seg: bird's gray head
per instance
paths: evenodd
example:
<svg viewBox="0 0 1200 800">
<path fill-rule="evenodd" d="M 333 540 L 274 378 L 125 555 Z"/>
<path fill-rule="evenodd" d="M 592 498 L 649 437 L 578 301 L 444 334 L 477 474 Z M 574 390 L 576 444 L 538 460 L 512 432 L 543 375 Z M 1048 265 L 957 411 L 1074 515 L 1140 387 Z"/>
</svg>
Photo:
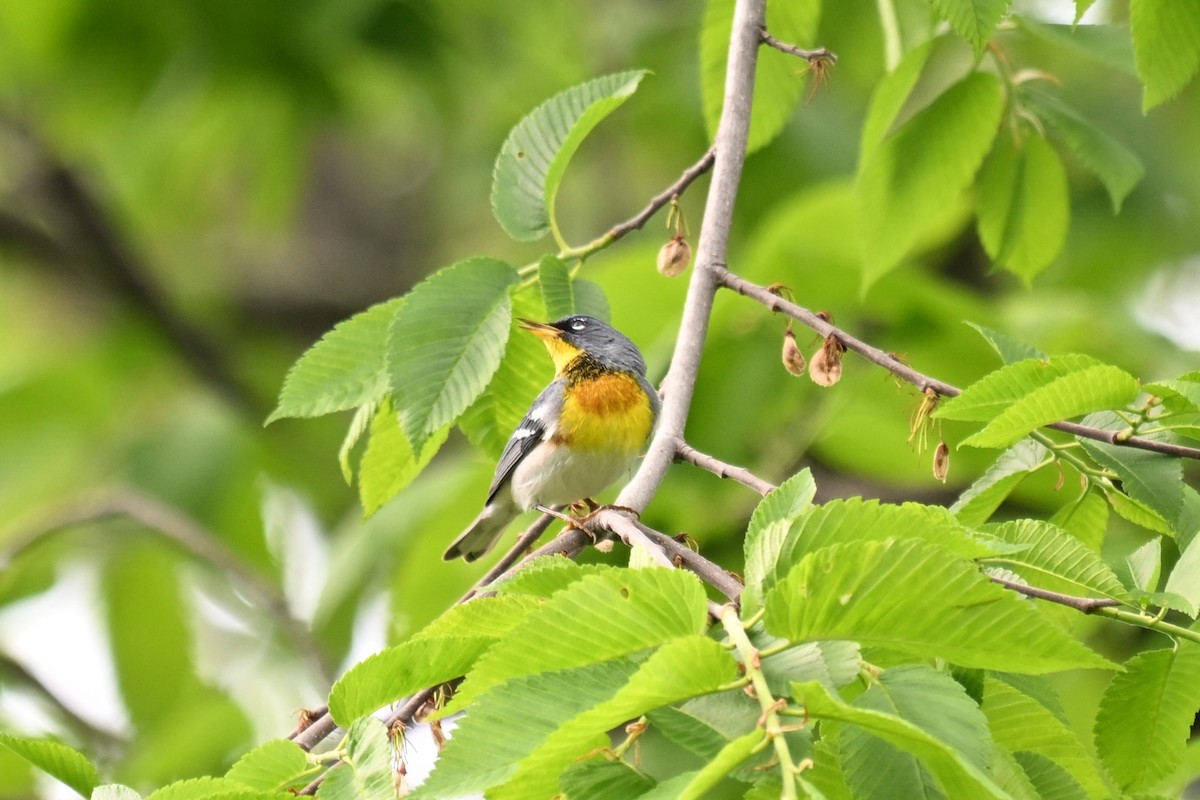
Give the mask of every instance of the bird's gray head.
<svg viewBox="0 0 1200 800">
<path fill-rule="evenodd" d="M 592 317 L 581 315 L 572 315 L 548 324 L 522 320 L 524 329 L 532 332 L 545 342 L 558 368 L 571 361 L 582 351 L 604 368 L 634 373 L 644 377 L 646 373 L 646 365 L 638 348 L 630 339 L 608 324 Z"/>
</svg>

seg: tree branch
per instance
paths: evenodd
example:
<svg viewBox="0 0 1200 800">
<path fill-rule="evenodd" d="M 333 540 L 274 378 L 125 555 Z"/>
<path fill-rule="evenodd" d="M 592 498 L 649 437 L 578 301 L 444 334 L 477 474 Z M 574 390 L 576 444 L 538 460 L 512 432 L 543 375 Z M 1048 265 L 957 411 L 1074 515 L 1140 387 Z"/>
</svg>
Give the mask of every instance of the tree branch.
<svg viewBox="0 0 1200 800">
<path fill-rule="evenodd" d="M 942 396 L 956 396 L 962 392 L 959 388 L 917 371 L 894 356 L 855 337 L 807 309 L 784 299 L 762 286 L 753 283 L 731 272 L 722 265 L 714 269 L 715 277 L 722 286 L 759 302 L 771 310 L 791 317 L 825 337 L 833 335 L 848 349 L 913 385 L 922 392 L 930 388 Z M 1122 438 L 1120 433 L 1066 421 L 1044 426 L 1077 436 L 1115 445 L 1135 448 L 1174 456 L 1200 460 L 1200 448 L 1137 437 Z"/>
<path fill-rule="evenodd" d="M 1107 598 L 1089 598 L 1073 596 L 1047 590 L 1002 578 L 989 576 L 991 581 L 1021 594 L 1072 608 L 1085 614 L 1091 614 L 1100 608 L 1120 605 L 1118 601 Z"/>
<path fill-rule="evenodd" d="M 748 487 L 764 496 L 775 489 L 775 485 L 758 477 L 745 468 L 729 464 L 695 449 L 682 440 L 677 440 L 675 461 L 688 463 L 712 473 L 721 479 L 731 479 Z"/>
<path fill-rule="evenodd" d="M 810 63 L 822 61 L 837 63 L 837 55 L 824 47 L 813 50 L 802 49 L 794 45 L 780 41 L 771 35 L 766 28 L 762 26 L 759 30 L 759 35 L 762 43 L 767 45 L 786 54 L 795 56 L 805 60 Z"/>
</svg>

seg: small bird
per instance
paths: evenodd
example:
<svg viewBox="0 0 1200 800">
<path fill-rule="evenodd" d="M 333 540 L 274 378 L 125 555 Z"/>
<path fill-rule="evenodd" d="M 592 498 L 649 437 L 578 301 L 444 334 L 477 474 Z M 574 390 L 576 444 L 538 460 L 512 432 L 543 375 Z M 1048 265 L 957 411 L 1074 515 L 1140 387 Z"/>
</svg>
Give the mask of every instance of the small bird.
<svg viewBox="0 0 1200 800">
<path fill-rule="evenodd" d="M 461 556 L 469 563 L 488 553 L 508 525 L 521 513 L 530 509 L 575 503 L 602 491 L 625 473 L 650 436 L 661 407 L 657 393 L 646 378 L 646 365 L 635 343 L 609 325 L 589 316 L 573 315 L 548 324 L 521 319 L 521 328 L 543 339 L 556 368 L 555 378 L 538 396 L 504 447 L 483 509 L 471 525 L 450 546 L 442 557 L 447 561 Z"/>
</svg>

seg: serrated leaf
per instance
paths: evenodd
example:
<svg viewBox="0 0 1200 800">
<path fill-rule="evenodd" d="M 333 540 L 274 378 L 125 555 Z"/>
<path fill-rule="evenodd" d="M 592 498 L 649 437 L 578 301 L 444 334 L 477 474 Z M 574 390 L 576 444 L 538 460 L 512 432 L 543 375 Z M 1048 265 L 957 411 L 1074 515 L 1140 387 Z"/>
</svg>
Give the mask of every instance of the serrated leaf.
<svg viewBox="0 0 1200 800">
<path fill-rule="evenodd" d="M 782 130 L 794 113 L 805 86 L 807 72 L 796 58 L 767 47 L 761 47 L 757 57 L 747 154 L 751 153 L 770 143 Z M 703 17 L 700 38 L 700 79 L 705 122 L 710 141 L 714 140 L 724 100 L 726 66 L 735 4 L 730 0 L 708 0 Z M 802 47 L 810 45 L 817 32 L 820 10 L 818 0 L 766 0 L 767 27 L 776 38 Z"/>
<path fill-rule="evenodd" d="M 82 753 L 63 743 L 46 739 L 35 739 L 0 733 L 0 744 L 33 766 L 64 784 L 86 798 L 101 781 L 95 767 Z"/>
<path fill-rule="evenodd" d="M 775 695 L 786 695 L 791 682 L 819 681 L 833 692 L 859 678 L 863 660 L 860 649 L 856 642 L 840 641 L 826 641 L 809 643 L 789 648 L 761 659 L 761 666 L 769 688 Z M 764 650 L 783 644 L 784 640 L 769 635 L 759 625 L 751 630 L 751 639 L 757 649 Z"/>
<path fill-rule="evenodd" d="M 977 447 L 1005 447 L 1044 425 L 1105 409 L 1120 408 L 1132 402 L 1138 394 L 1138 383 L 1132 376 L 1115 366 L 1102 365 L 1083 369 L 1058 378 L 1028 393 L 991 420 L 982 430 L 963 440 L 962 444 Z"/>
<path fill-rule="evenodd" d="M 1102 697 L 1095 723 L 1096 747 L 1102 762 L 1120 787 L 1127 792 L 1148 790 L 1173 772 L 1181 760 L 1200 701 L 1200 647 L 1181 641 L 1175 648 L 1142 652 L 1125 663 L 1125 672 L 1115 675 Z"/>
<path fill-rule="evenodd" d="M 537 598 L 527 595 L 512 594 L 503 596 L 478 596 L 466 603 L 461 603 L 449 609 L 415 634 L 413 639 L 461 636 L 465 637 L 479 636 L 499 639 L 507 635 L 528 614 L 540 605 Z"/>
<path fill-rule="evenodd" d="M 540 671 L 571 667 L 635 653 L 676 638 L 703 632 L 707 613 L 703 585 L 687 572 L 657 568 L 637 570 L 624 570 L 587 576 L 551 596 L 538 610 L 530 614 L 478 662 L 445 712 L 460 709 L 488 689 L 513 677 Z"/>
<path fill-rule="evenodd" d="M 425 468 L 448 438 L 450 427 L 446 426 L 435 432 L 427 439 L 419 456 L 415 456 L 408 439 L 400 426 L 400 421 L 390 402 L 386 400 L 372 418 L 368 443 L 360 464 L 359 475 L 359 494 L 365 517 L 369 517 L 411 483 Z"/>
<path fill-rule="evenodd" d="M 981 575 L 970 560 L 922 540 L 889 541 L 837 544 L 809 554 L 767 595 L 764 622 L 770 632 L 797 642 L 830 639 L 844 639 L 928 657 L 937 656 L 963 666 L 1037 673 L 1077 668 L 1107 668 L 1111 663 L 1052 626 L 1044 617 L 1017 596 L 1000 588 Z"/>
<path fill-rule="evenodd" d="M 923 665 L 907 665 L 883 671 L 876 682 L 851 703 L 855 708 L 878 712 L 906 721 L 957 750 L 965 761 L 985 772 L 992 744 L 986 720 L 978 706 L 952 677 Z M 840 762 L 848 784 L 857 798 L 883 798 L 940 795 L 931 776 L 919 758 L 878 737 L 865 728 L 847 726 L 839 736 Z"/>
<path fill-rule="evenodd" d="M 1163 520 L 1172 525 L 1178 521 L 1183 508 L 1183 493 L 1184 483 L 1181 459 L 1167 455 L 1075 437 L 1083 448 L 1099 465 L 1112 470 L 1120 477 L 1122 488 L 1126 494 L 1154 510 Z M 1108 429 L 1112 427 L 1104 417 L 1098 416 L 1084 420 L 1085 424 Z"/>
<path fill-rule="evenodd" d="M 1194 620 L 1200 607 L 1200 536 L 1195 536 L 1183 550 L 1179 559 L 1171 570 L 1164 591 L 1179 596 L 1191 606 L 1187 612 Z"/>
<path fill-rule="evenodd" d="M 949 23 L 956 32 L 973 46 L 977 57 L 982 53 L 989 39 L 1007 11 L 1011 0 L 933 0 L 933 5 L 938 15 Z"/>
<path fill-rule="evenodd" d="M 816 489 L 810 470 L 805 469 L 788 479 L 762 499 L 752 514 L 744 541 L 745 585 L 741 600 L 743 612 L 750 615 L 759 607 L 765 577 L 772 573 L 781 548 L 793 521 L 811 506 Z"/>
<path fill-rule="evenodd" d="M 1005 364 L 1011 364 L 1020 361 L 1035 359 L 1045 361 L 1049 359 L 1047 355 L 1034 346 L 982 325 L 967 321 L 965 324 L 977 331 L 992 347 L 997 353 Z"/>
<path fill-rule="evenodd" d="M 1138 547 L 1125 558 L 1125 566 L 1129 573 L 1131 582 L 1133 588 L 1145 592 L 1153 592 L 1158 586 L 1161 568 L 1161 540 L 1155 537 Z"/>
<path fill-rule="evenodd" d="M 998 266 L 1018 276 L 1028 285 L 1060 252 L 1066 237 L 1070 216 L 1066 172 L 1053 148 L 1041 136 L 1029 135 L 1018 150 L 1009 137 L 1002 137 L 985 162 L 980 174 L 977 211 L 979 235 L 985 250 Z"/>
<path fill-rule="evenodd" d="M 861 164 L 856 190 L 864 259 L 863 284 L 865 289 L 895 267 L 921 238 L 941 224 L 951 200 L 967 188 L 995 139 L 1004 104 L 1003 92 L 995 76 L 976 71 L 953 86 L 893 133 Z"/>
<path fill-rule="evenodd" d="M 559 784 L 565 794 L 565 800 L 627 800 L 653 788 L 654 782 L 631 765 L 621 761 L 601 761 L 591 760 L 574 765 L 562 774 Z"/>
<path fill-rule="evenodd" d="M 420 452 L 433 433 L 455 421 L 483 391 L 498 367 L 510 334 L 511 308 L 508 289 L 517 279 L 517 274 L 510 266 L 494 259 L 475 258 L 444 268 L 417 285 L 393 320 L 387 343 L 389 383 L 402 427 L 414 452 Z"/>
<path fill-rule="evenodd" d="M 494 459 L 499 459 L 505 445 L 524 417 L 536 396 L 553 379 L 554 369 L 542 342 L 525 331 L 519 331 L 510 337 L 501 360 L 486 390 L 472 405 L 460 420 L 460 426 L 474 445 Z M 512 299 L 514 317 L 538 320 L 553 320 L 559 318 L 548 315 L 540 297 L 534 292 L 517 292 Z"/>
<path fill-rule="evenodd" d="M 957 554 L 971 558 L 992 553 L 990 546 L 971 537 L 945 508 L 909 503 L 895 505 L 859 498 L 834 500 L 812 509 L 793 525 L 781 547 L 773 570 L 764 583 L 764 590 L 768 589 L 797 564 L 804 555 L 836 543 L 914 539 L 928 541 Z"/>
<path fill-rule="evenodd" d="M 1169 536 L 1174 536 L 1175 532 L 1169 523 L 1156 511 L 1144 503 L 1110 486 L 1102 486 L 1105 496 L 1113 510 L 1123 519 L 1152 531 Z"/>
<path fill-rule="evenodd" d="M 792 697 L 804 707 L 811 719 L 834 720 L 860 727 L 903 750 L 918 757 L 936 778 L 950 797 L 988 797 L 1005 798 L 1006 796 L 992 781 L 985 770 L 975 765 L 950 743 L 944 742 L 917 726 L 905 720 L 883 712 L 846 705 L 831 695 L 817 682 L 794 685 Z"/>
<path fill-rule="evenodd" d="M 1189 373 L 1177 379 L 1165 380 L 1143 385 L 1143 391 L 1162 398 L 1164 407 L 1173 412 L 1178 413 L 1195 412 L 1200 411 L 1200 383 L 1197 379 L 1198 373 Z"/>
<path fill-rule="evenodd" d="M 966 388 L 958 395 L 942 401 L 932 416 L 942 419 L 985 422 L 994 418 L 1036 389 L 1046 386 L 1059 378 L 1103 363 L 1087 355 L 1070 354 L 1047 359 L 1032 358 L 1007 365 L 986 375 Z"/>
<path fill-rule="evenodd" d="M 621 568 L 605 564 L 580 564 L 569 559 L 548 558 L 536 560 L 523 566 L 509 577 L 500 579 L 488 587 L 504 594 L 522 594 L 540 597 L 548 597 L 589 575 L 608 574 L 616 574 Z"/>
<path fill-rule="evenodd" d="M 348 429 L 338 454 L 339 465 L 344 479 L 348 485 L 352 485 L 354 478 L 354 471 L 350 461 L 353 450 L 363 435 L 367 432 L 379 406 L 379 402 L 372 401 L 358 407 Z"/>
<path fill-rule="evenodd" d="M 937 40 L 930 39 L 906 53 L 894 69 L 881 79 L 872 93 L 865 121 L 860 146 L 860 162 L 865 162 L 867 158 L 885 139 L 917 83 Z"/>
<path fill-rule="evenodd" d="M 485 634 L 464 636 L 436 636 L 414 639 L 368 657 L 354 666 L 335 683 L 330 693 L 329 708 L 334 720 L 344 727 L 359 718 L 418 691 L 457 678 L 466 673 L 473 663 L 498 640 Z"/>
<path fill-rule="evenodd" d="M 1053 462 L 1055 458 L 1046 447 L 1030 438 L 1019 442 L 1004 452 L 988 470 L 959 496 L 949 509 L 963 526 L 975 527 L 983 524 L 1024 478 Z"/>
<path fill-rule="evenodd" d="M 1023 751 L 1012 755 L 1036 792 L 1035 797 L 1039 800 L 1089 800 L 1089 794 L 1077 780 L 1064 768 L 1049 758 L 1038 753 Z"/>
<path fill-rule="evenodd" d="M 557 320 L 575 313 L 575 302 L 572 277 L 568 266 L 564 261 L 551 255 L 542 258 L 538 266 L 538 282 L 547 320 Z"/>
<path fill-rule="evenodd" d="M 739 690 L 729 690 L 695 698 L 676 706 L 665 706 L 649 712 L 647 716 L 651 726 L 675 743 L 707 761 L 713 757 L 730 741 L 754 729 L 762 712 L 761 707 Z"/>
<path fill-rule="evenodd" d="M 731 741 L 708 763 L 701 769 L 675 777 L 658 785 L 654 790 L 641 795 L 642 800 L 700 800 L 709 796 L 709 790 L 725 779 L 729 772 L 750 757 L 761 744 L 764 734 L 759 731 L 753 731 Z"/>
<path fill-rule="evenodd" d="M 587 710 L 563 724 L 516 765 L 516 769 L 505 785 L 489 793 L 489 798 L 519 800 L 533 796 L 550 796 L 557 783 L 557 776 L 589 749 L 588 743 L 597 736 L 629 719 L 634 719 L 647 711 L 694 696 L 710 693 L 737 678 L 737 666 L 731 655 L 718 643 L 701 634 L 672 640 L 658 648 L 611 698 Z"/>
<path fill-rule="evenodd" d="M 1025 546 L 1021 551 L 983 557 L 980 562 L 987 565 L 1006 567 L 1014 571 L 1032 585 L 1066 594 L 1094 597 L 1099 596 L 1128 603 L 1130 597 L 1111 568 L 1093 551 L 1077 539 L 1061 529 L 1047 522 L 1027 519 L 1009 522 L 986 528 L 987 532 L 1011 543 Z"/>
<path fill-rule="evenodd" d="M 1144 113 L 1177 95 L 1195 76 L 1200 69 L 1200 7 L 1193 3 L 1174 0 L 1131 0 L 1129 10 L 1134 53 L 1138 74 L 1145 85 L 1142 108 Z"/>
<path fill-rule="evenodd" d="M 174 782 L 155 791 L 147 796 L 146 800 L 205 800 L 210 797 L 216 800 L 276 800 L 277 794 L 250 789 L 236 782 L 226 778 L 210 777 L 202 777 Z"/>
<path fill-rule="evenodd" d="M 1062 767 L 1087 790 L 1089 796 L 1107 796 L 1107 790 L 1095 763 L 1074 732 L 1049 710 L 1032 698 L 1006 683 L 988 676 L 985 680 L 983 709 L 995 740 L 999 745 L 1018 756 L 1018 761 L 1027 752 L 1041 755 Z"/>
<path fill-rule="evenodd" d="M 1095 552 L 1099 553 L 1102 549 L 1108 522 L 1108 504 L 1098 492 L 1085 491 L 1079 500 L 1062 508 L 1050 519 L 1051 523 L 1059 526 L 1078 539 Z"/>
<path fill-rule="evenodd" d="M 533 241 L 553 230 L 558 238 L 555 210 L 555 198 L 567 165 L 584 139 L 598 124 L 631 96 L 648 71 L 637 70 L 613 74 L 594 79 L 561 92 L 540 105 L 513 128 L 502 147 L 494 168 L 491 201 L 494 215 L 506 232 L 518 241 Z"/>
<path fill-rule="evenodd" d="M 1107 190 L 1115 213 L 1119 211 L 1124 199 L 1143 177 L 1145 169 L 1137 155 L 1094 125 L 1075 110 L 1056 97 L 1033 90 L 1026 90 L 1021 95 L 1021 102 L 1036 114 L 1062 141 L 1084 166 L 1098 178 Z"/>
<path fill-rule="evenodd" d="M 400 297 L 376 305 L 337 325 L 306 352 L 289 370 L 282 387 L 278 405 L 267 419 L 266 425 L 280 418 L 318 416 L 378 401 L 387 392 L 386 351 L 389 327 L 407 298 Z"/>
<path fill-rule="evenodd" d="M 306 752 L 295 743 L 285 739 L 275 739 L 262 744 L 240 757 L 224 776 L 251 789 L 272 792 L 284 792 L 307 784 L 317 769 L 308 763 Z"/>
<path fill-rule="evenodd" d="M 479 792 L 500 785 L 513 775 L 519 763 L 567 721 L 611 698 L 637 671 L 638 665 L 632 658 L 622 658 L 568 669 L 521 676 L 491 687 L 464 717 L 443 749 L 433 773 L 413 795 L 414 799 L 453 797 Z M 595 747 L 608 746 L 609 739 L 602 732 L 595 736 Z"/>
<path fill-rule="evenodd" d="M 317 800 L 395 800 L 397 795 L 392 768 L 392 751 L 387 732 L 382 722 L 369 716 L 355 722 L 347 733 L 342 762 L 329 771 L 317 792 Z"/>
</svg>

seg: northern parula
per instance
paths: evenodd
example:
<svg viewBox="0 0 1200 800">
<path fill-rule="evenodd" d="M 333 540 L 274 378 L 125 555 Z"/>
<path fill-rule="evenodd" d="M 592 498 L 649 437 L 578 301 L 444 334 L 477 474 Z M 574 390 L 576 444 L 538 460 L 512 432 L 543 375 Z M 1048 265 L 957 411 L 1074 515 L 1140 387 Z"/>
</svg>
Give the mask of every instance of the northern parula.
<svg viewBox="0 0 1200 800">
<path fill-rule="evenodd" d="M 555 379 L 540 393 L 508 441 L 496 469 L 483 510 L 465 532 L 452 543 L 443 556 L 447 561 L 461 556 L 469 563 L 486 554 L 511 522 L 525 510 L 579 502 L 603 490 L 626 472 L 649 438 L 661 407 L 657 393 L 647 380 L 645 361 L 635 344 L 613 327 L 592 317 L 575 315 L 548 324 L 521 319 L 521 328 L 543 339 L 556 368 Z"/>
</svg>

